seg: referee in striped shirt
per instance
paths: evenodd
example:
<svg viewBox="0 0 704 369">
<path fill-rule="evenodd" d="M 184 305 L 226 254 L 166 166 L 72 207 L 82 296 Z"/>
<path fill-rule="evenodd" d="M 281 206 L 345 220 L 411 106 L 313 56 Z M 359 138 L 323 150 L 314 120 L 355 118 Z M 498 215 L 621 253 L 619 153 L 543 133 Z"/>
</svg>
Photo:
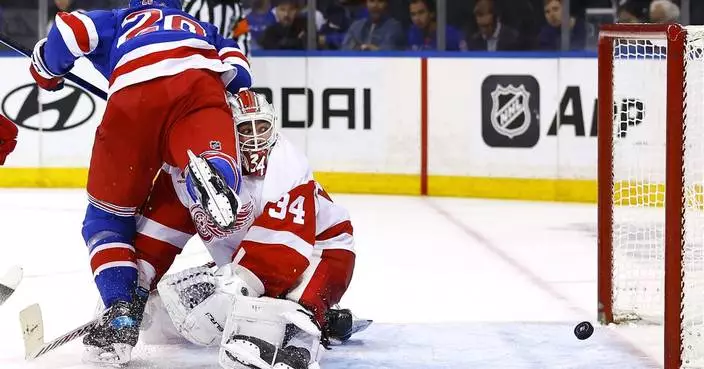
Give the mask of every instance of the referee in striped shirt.
<svg viewBox="0 0 704 369">
<path fill-rule="evenodd" d="M 223 37 L 236 39 L 241 50 L 249 57 L 250 55 L 250 45 L 251 35 L 249 31 L 249 26 L 246 19 L 243 14 L 242 6 L 240 0 L 183 0 L 183 10 L 201 21 L 207 22 L 216 26 Z"/>
</svg>

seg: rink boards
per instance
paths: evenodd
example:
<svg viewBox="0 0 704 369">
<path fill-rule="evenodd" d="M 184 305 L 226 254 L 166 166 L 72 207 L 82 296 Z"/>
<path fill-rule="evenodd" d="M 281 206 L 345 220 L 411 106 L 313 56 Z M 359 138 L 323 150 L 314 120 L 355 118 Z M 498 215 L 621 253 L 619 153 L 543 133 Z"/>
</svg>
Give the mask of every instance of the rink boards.
<svg viewBox="0 0 704 369">
<path fill-rule="evenodd" d="M 535 53 L 519 58 L 514 53 L 491 59 L 484 54 L 472 54 L 468 57 L 439 57 L 416 54 L 370 56 L 357 54 L 335 57 L 331 54 L 321 53 L 308 58 L 286 55 L 254 57 L 252 62 L 257 90 L 270 96 L 279 112 L 279 122 L 283 132 L 307 154 L 319 180 L 332 192 L 413 194 L 594 202 L 596 198 L 596 166 L 597 160 L 596 119 L 597 59 L 587 54 L 566 54 L 557 58 Z M 93 137 L 106 103 L 73 87 L 54 93 L 37 91 L 27 71 L 28 63 L 23 57 L 0 57 L 3 76 L 0 86 L 0 110 L 21 125 L 18 148 L 0 173 L 0 187 L 79 187 L 84 185 Z M 88 65 L 79 65 L 78 74 L 105 88 L 107 83 Z"/>
</svg>

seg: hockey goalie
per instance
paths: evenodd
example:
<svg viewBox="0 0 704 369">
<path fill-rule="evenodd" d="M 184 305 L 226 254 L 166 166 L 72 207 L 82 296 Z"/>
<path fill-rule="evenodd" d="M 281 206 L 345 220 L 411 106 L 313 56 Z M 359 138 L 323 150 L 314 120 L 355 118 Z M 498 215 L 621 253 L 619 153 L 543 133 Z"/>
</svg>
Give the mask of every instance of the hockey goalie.
<svg viewBox="0 0 704 369">
<path fill-rule="evenodd" d="M 348 311 L 330 310 L 340 300 L 351 280 L 355 260 L 352 223 L 346 210 L 334 202 L 313 177 L 305 156 L 297 150 L 276 130 L 274 110 L 263 95 L 245 90 L 230 98 L 239 144 L 242 181 L 236 184 L 236 178 L 224 178 L 225 182 L 239 188 L 240 209 L 234 229 L 223 229 L 209 219 L 189 191 L 185 174 L 179 169 L 165 164 L 155 181 L 151 194 L 138 219 L 135 245 L 139 274 L 139 285 L 131 302 L 117 303 L 103 313 L 103 320 L 83 339 L 86 346 L 85 360 L 96 363 L 123 364 L 129 362 L 142 325 L 143 337 L 153 342 L 181 337 L 197 345 L 220 345 L 219 364 L 224 368 L 279 368 L 298 369 L 317 368 L 323 351 L 321 347 L 330 338 L 342 340 L 350 336 L 351 316 Z M 215 263 L 164 276 L 189 239 L 198 232 Z M 119 258 L 102 258 L 101 263 L 120 262 Z M 147 304 L 147 293 L 156 286 L 159 293 L 152 292 Z M 233 164 L 224 162 L 212 161 L 213 166 Z"/>
</svg>

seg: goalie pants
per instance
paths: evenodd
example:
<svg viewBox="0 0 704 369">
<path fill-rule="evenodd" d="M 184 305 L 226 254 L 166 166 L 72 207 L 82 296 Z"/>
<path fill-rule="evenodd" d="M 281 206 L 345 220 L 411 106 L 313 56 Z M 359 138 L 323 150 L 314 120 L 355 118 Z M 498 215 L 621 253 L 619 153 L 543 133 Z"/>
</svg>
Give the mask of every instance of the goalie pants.
<svg viewBox="0 0 704 369">
<path fill-rule="evenodd" d="M 83 235 L 90 252 L 91 265 L 97 285 L 106 306 L 110 306 L 115 300 L 131 300 L 131 294 L 136 285 L 137 272 L 133 241 L 136 231 L 134 215 L 147 199 L 154 179 L 164 163 L 183 169 L 188 163 L 187 149 L 192 150 L 196 155 L 207 150 L 218 150 L 233 158 L 237 157 L 234 126 L 224 87 L 217 73 L 205 70 L 192 69 L 173 76 L 163 77 L 127 87 L 110 96 L 103 119 L 96 132 L 88 176 L 87 188 L 89 204 L 83 226 Z"/>
</svg>

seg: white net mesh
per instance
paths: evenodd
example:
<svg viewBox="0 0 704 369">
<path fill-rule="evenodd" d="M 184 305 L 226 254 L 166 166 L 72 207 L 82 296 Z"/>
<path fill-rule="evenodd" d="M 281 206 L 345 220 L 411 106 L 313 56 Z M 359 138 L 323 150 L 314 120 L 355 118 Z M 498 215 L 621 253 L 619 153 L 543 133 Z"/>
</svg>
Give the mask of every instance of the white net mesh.
<svg viewBox="0 0 704 369">
<path fill-rule="evenodd" d="M 615 321 L 637 320 L 659 324 L 663 322 L 664 308 L 665 183 L 666 133 L 666 41 L 662 39 L 616 39 L 614 46 L 614 128 L 613 167 L 614 180 L 613 245 L 613 308 Z M 683 260 L 680 272 L 683 277 L 682 292 L 670 294 L 669 298 L 680 298 L 683 310 L 682 347 L 683 368 L 704 368 L 704 249 L 704 75 L 704 27 L 688 27 L 687 45 L 685 51 L 685 76 L 684 177 L 681 182 L 667 185 L 684 186 L 683 233 Z"/>
<path fill-rule="evenodd" d="M 664 210 L 666 101 L 665 97 L 666 75 L 666 40 L 643 40 L 617 39 L 614 46 L 613 85 L 614 119 L 613 171 L 614 175 L 613 246 L 613 289 L 614 317 L 616 321 L 643 319 L 653 322 L 661 321 L 664 310 Z"/>
</svg>

